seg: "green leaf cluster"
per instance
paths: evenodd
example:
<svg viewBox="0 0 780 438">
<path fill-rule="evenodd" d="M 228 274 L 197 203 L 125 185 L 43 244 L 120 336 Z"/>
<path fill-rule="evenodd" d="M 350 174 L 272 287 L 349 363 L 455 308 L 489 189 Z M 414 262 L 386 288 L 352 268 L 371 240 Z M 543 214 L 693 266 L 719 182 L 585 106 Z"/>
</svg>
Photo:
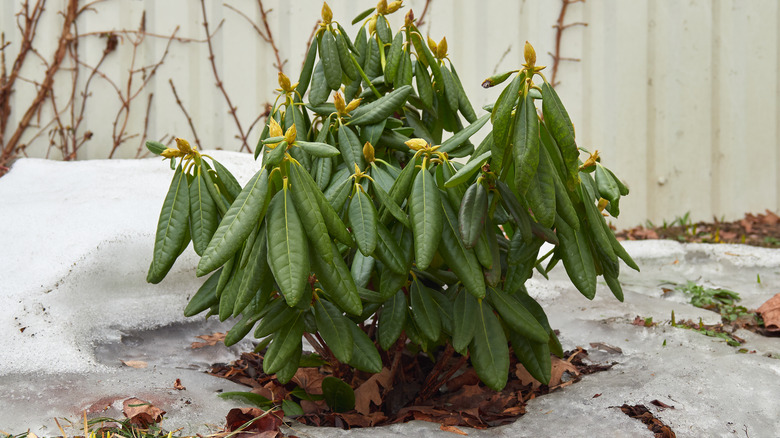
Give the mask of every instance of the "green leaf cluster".
<svg viewBox="0 0 780 438">
<path fill-rule="evenodd" d="M 190 240 L 200 257 L 196 275 L 210 275 L 184 311 L 189 316 L 205 311 L 221 319 L 237 318 L 225 341 L 231 345 L 251 333 L 265 344 L 264 371 L 284 381 L 291 379 L 299 365 L 304 334 L 327 362 L 347 364 L 364 372 L 378 372 L 388 364 L 378 349 L 388 350 L 398 346 L 430 352 L 448 343 L 470 360 L 483 382 L 498 391 L 506 384 L 511 350 L 534 377 L 545 383 L 550 379 L 550 355 L 563 352 L 542 308 L 526 291 L 523 284 L 537 271 L 544 276 L 560 260 L 576 288 L 590 300 L 594 297 L 599 274 L 620 301 L 619 260 L 639 269 L 611 232 L 601 209 L 617 215 L 619 198 L 628 190 L 593 154 L 582 163 L 571 122 L 559 98 L 530 57 L 522 69 L 488 79 L 488 85 L 510 82 L 486 114 L 477 115 L 447 54 L 446 42 L 425 41 L 411 19 L 395 34 L 384 16 L 401 5 L 396 1 L 391 8 L 367 12 L 358 34 L 351 38 L 327 11 L 296 85 L 280 73 L 280 93 L 257 144 L 258 171 L 242 188 L 224 166 L 180 141 L 178 151 L 150 142 L 149 150 L 179 162 L 160 216 L 149 282 L 160 282 Z M 477 147 L 469 139 L 490 122 L 488 132 Z M 553 248 L 540 258 L 540 249 L 547 242 Z"/>
</svg>

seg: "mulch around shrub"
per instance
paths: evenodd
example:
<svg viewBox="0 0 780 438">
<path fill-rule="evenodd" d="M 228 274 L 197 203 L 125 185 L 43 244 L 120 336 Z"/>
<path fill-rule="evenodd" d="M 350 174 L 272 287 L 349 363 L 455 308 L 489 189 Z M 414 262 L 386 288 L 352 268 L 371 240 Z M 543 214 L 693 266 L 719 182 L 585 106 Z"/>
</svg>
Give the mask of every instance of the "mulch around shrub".
<svg viewBox="0 0 780 438">
<path fill-rule="evenodd" d="M 547 386 L 533 379 L 516 359 L 512 358 L 508 383 L 502 391 L 496 392 L 482 384 L 467 360 L 450 349 L 440 349 L 437 354 L 439 367 L 435 366 L 425 354 L 412 355 L 407 352 L 398 355 L 392 368 L 384 368 L 381 373 L 371 374 L 353 370 L 344 365 L 333 368 L 327 364 L 316 367 L 300 368 L 293 379 L 285 385 L 262 372 L 262 354 L 244 352 L 240 359 L 230 364 L 215 364 L 209 373 L 245 385 L 253 392 L 261 395 L 281 405 L 284 400 L 296 401 L 303 408 L 303 415 L 287 415 L 306 425 L 348 428 L 377 426 L 419 420 L 439 423 L 443 430 L 459 433 L 458 425 L 480 429 L 511 423 L 525 413 L 526 402 L 534 398 L 576 383 L 586 375 L 610 369 L 617 362 L 595 363 L 589 360 L 587 350 L 579 348 L 565 353 L 563 358 L 552 357 L 552 378 Z M 324 400 L 307 400 L 299 398 L 300 388 L 309 394 L 322 394 L 321 382 L 327 376 L 337 376 L 351 385 L 355 392 L 355 409 L 347 412 L 331 412 Z M 621 350 L 615 349 L 611 353 L 619 356 Z"/>
<path fill-rule="evenodd" d="M 725 222 L 715 219 L 711 222 L 701 222 L 693 223 L 683 218 L 679 218 L 670 224 L 661 225 L 649 224 L 615 232 L 619 240 L 633 240 L 666 239 L 689 243 L 733 243 L 772 248 L 780 248 L 780 216 L 767 209 L 765 213 L 752 214 L 748 212 L 743 219 L 731 222 Z"/>
</svg>

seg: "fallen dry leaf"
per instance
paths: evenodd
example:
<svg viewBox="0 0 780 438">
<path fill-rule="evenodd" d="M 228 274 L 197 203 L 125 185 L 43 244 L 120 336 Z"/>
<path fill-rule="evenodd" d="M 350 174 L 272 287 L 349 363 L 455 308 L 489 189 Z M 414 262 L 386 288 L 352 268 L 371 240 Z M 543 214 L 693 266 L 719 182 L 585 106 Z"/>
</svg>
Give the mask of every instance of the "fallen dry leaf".
<svg viewBox="0 0 780 438">
<path fill-rule="evenodd" d="M 126 361 L 122 360 L 121 362 L 126 366 L 139 369 L 147 368 L 148 364 L 147 362 L 143 361 L 138 361 L 132 360 Z"/>
<path fill-rule="evenodd" d="M 360 413 L 364 415 L 369 415 L 370 411 L 370 403 L 373 402 L 377 406 L 381 406 L 382 401 L 380 385 L 384 388 L 389 388 L 392 381 L 392 375 L 390 369 L 384 367 L 381 372 L 373 375 L 367 380 L 355 389 L 355 409 Z"/>
<path fill-rule="evenodd" d="M 174 384 L 173 387 L 174 389 L 179 390 L 186 390 L 186 387 L 183 386 L 180 379 L 176 379 Z"/>
<path fill-rule="evenodd" d="M 131 424 L 144 428 L 161 421 L 165 411 L 162 410 L 154 406 L 149 402 L 141 400 L 137 398 L 129 398 L 123 402 L 123 414 L 129 419 Z"/>
<path fill-rule="evenodd" d="M 229 411 L 226 417 L 226 432 L 234 432 L 249 422 L 252 422 L 242 429 L 242 436 L 247 436 L 246 433 L 252 432 L 254 437 L 261 438 L 275 438 L 281 436 L 279 429 L 282 423 L 282 413 L 275 411 L 267 411 L 257 408 L 234 408 Z"/>
<path fill-rule="evenodd" d="M 768 300 L 757 309 L 757 313 L 763 318 L 766 330 L 770 332 L 780 332 L 780 292 Z"/>
<path fill-rule="evenodd" d="M 552 356 L 552 365 L 551 376 L 550 381 L 548 386 L 554 387 L 562 383 L 562 377 L 564 372 L 568 372 L 575 376 L 580 374 L 578 370 L 572 363 L 561 359 L 556 356 Z"/>
<path fill-rule="evenodd" d="M 201 335 L 196 337 L 204 340 L 206 342 L 194 342 L 191 344 L 191 348 L 194 349 L 200 348 L 208 346 L 215 346 L 219 342 L 223 342 L 227 333 L 217 332 L 210 335 Z"/>
<path fill-rule="evenodd" d="M 308 394 L 322 394 L 322 382 L 325 376 L 320 372 L 318 368 L 309 367 L 305 368 L 299 368 L 291 380 L 295 383 Z"/>
<path fill-rule="evenodd" d="M 458 428 L 454 426 L 442 425 L 440 426 L 440 430 L 453 433 L 464 436 L 468 435 L 467 433 Z"/>
</svg>

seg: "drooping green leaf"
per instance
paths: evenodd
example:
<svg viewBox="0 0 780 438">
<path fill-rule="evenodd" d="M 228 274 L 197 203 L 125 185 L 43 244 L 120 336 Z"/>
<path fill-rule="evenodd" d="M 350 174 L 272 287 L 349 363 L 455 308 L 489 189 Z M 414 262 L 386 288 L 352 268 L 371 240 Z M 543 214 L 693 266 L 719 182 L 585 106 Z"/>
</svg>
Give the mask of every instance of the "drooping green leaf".
<svg viewBox="0 0 780 438">
<path fill-rule="evenodd" d="M 532 183 L 540 165 L 540 145 L 539 122 L 534 100 L 530 95 L 526 95 L 519 107 L 518 113 L 515 119 L 513 147 L 515 178 L 515 187 L 520 195 L 525 195 Z"/>
<path fill-rule="evenodd" d="M 330 30 L 326 30 L 321 36 L 319 40 L 319 52 L 327 85 L 332 90 L 336 90 L 341 86 L 342 70 L 336 40 L 334 36 Z"/>
<path fill-rule="evenodd" d="M 322 389 L 327 405 L 335 412 L 346 412 L 355 408 L 355 395 L 353 389 L 346 383 L 338 378 L 329 376 L 324 378 L 322 382 Z"/>
<path fill-rule="evenodd" d="M 317 48 L 318 44 L 310 44 L 310 45 L 299 79 L 296 91 L 301 97 L 305 94 L 308 88 L 312 75 L 316 59 Z"/>
<path fill-rule="evenodd" d="M 306 170 L 296 163 L 291 163 L 288 174 L 291 185 L 290 190 L 296 211 L 301 213 L 299 215 L 306 233 L 314 247 L 321 255 L 326 262 L 330 263 L 332 259 L 332 255 L 330 251 L 331 241 L 325 222 L 311 185 L 304 181 Z"/>
<path fill-rule="evenodd" d="M 378 320 L 377 337 L 380 347 L 387 350 L 394 344 L 399 337 L 404 327 L 408 308 L 405 294 L 400 289 L 394 296 L 384 304 Z"/>
<path fill-rule="evenodd" d="M 307 193 L 313 197 L 317 205 L 328 232 L 332 236 L 345 245 L 352 246 L 354 243 L 350 234 L 347 228 L 326 197 L 319 189 L 309 173 L 301 169 L 296 175 L 297 180 L 308 186 Z M 345 183 L 349 184 L 351 181 L 345 179 Z"/>
<path fill-rule="evenodd" d="M 349 322 L 349 326 L 352 336 L 354 342 L 353 347 L 352 357 L 348 364 L 359 370 L 371 373 L 377 373 L 382 371 L 382 360 L 373 342 L 364 331 L 359 328 L 356 324 Z"/>
<path fill-rule="evenodd" d="M 528 188 L 525 194 L 528 205 L 532 211 L 537 222 L 542 226 L 546 228 L 551 228 L 555 220 L 556 208 L 556 202 L 555 198 L 556 194 L 553 176 L 554 169 L 548 160 L 546 154 L 542 154 L 538 162 L 537 170 L 532 177 Z"/>
<path fill-rule="evenodd" d="M 454 349 L 461 354 L 465 354 L 469 345 L 473 338 L 478 317 L 479 303 L 473 295 L 463 290 L 461 290 L 457 293 L 453 307 L 453 325 L 452 344 Z"/>
<path fill-rule="evenodd" d="M 492 110 L 491 120 L 493 125 L 493 143 L 491 165 L 491 169 L 495 172 L 499 172 L 503 167 L 503 162 L 509 140 L 512 127 L 512 111 L 518 100 L 518 93 L 525 78 L 525 74 L 518 74 L 506 89 L 503 90 Z"/>
<path fill-rule="evenodd" d="M 365 159 L 362 152 L 362 145 L 356 133 L 349 126 L 341 126 L 338 130 L 338 140 L 344 161 L 345 162 L 350 173 L 353 173 L 356 165 L 361 169 L 365 169 L 366 165 Z"/>
<path fill-rule="evenodd" d="M 309 91 L 309 102 L 315 106 L 323 104 L 328 99 L 331 90 L 328 86 L 327 79 L 326 81 L 324 67 L 321 59 L 316 65 L 314 71 L 311 82 L 311 87 Z"/>
<path fill-rule="evenodd" d="M 450 67 L 452 74 L 454 83 L 458 90 L 458 106 L 461 113 L 468 122 L 473 124 L 478 119 L 472 105 L 466 94 L 461 81 L 453 64 L 450 62 Z"/>
<path fill-rule="evenodd" d="M 473 251 L 465 248 L 459 236 L 458 229 L 458 223 L 456 214 L 447 201 L 439 202 L 444 213 L 442 216 L 443 222 L 441 242 L 438 249 L 442 257 L 450 268 L 464 285 L 467 291 L 475 297 L 480 299 L 485 296 L 485 287 L 484 278 L 480 264 L 476 256 Z"/>
<path fill-rule="evenodd" d="M 415 64 L 415 78 L 417 89 L 417 93 L 424 106 L 429 109 L 433 107 L 433 89 L 430 77 L 426 67 L 418 60 Z"/>
<path fill-rule="evenodd" d="M 259 339 L 263 338 L 277 331 L 281 328 L 289 324 L 298 312 L 297 310 L 286 305 L 286 302 L 282 299 L 276 299 L 268 305 L 268 311 L 264 317 L 260 321 L 255 330 L 254 337 Z"/>
<path fill-rule="evenodd" d="M 542 85 L 543 107 L 543 111 L 544 119 L 550 133 L 555 140 L 559 147 L 568 176 L 566 181 L 575 181 L 578 179 L 579 167 L 578 161 L 579 155 L 579 151 L 575 141 L 575 137 L 574 128 L 568 114 L 555 90 L 546 82 Z"/>
<path fill-rule="evenodd" d="M 216 288 L 222 269 L 220 269 L 209 277 L 201 286 L 196 293 L 190 300 L 184 310 L 184 317 L 190 317 L 196 315 L 218 303 L 218 298 L 216 294 Z"/>
<path fill-rule="evenodd" d="M 327 345 L 338 360 L 344 363 L 349 362 L 352 357 L 353 347 L 353 338 L 350 326 L 354 324 L 343 315 L 341 310 L 331 303 L 323 299 L 316 299 L 314 305 L 314 314 L 318 331 Z"/>
<path fill-rule="evenodd" d="M 285 188 L 276 194 L 270 203 L 266 220 L 267 226 L 268 263 L 284 298 L 289 306 L 295 306 L 303 295 L 304 288 L 309 287 L 307 283 L 310 269 L 308 245 L 304 228 L 290 195 L 289 190 Z"/>
<path fill-rule="evenodd" d="M 229 170 L 216 160 L 212 160 L 214 170 L 215 170 L 218 177 L 217 184 L 221 186 L 220 188 L 224 189 L 222 193 L 229 197 L 230 201 L 237 198 L 242 190 L 241 186 Z"/>
<path fill-rule="evenodd" d="M 437 341 L 441 332 L 441 320 L 432 296 L 433 292 L 421 283 L 415 278 L 411 285 L 410 292 L 411 314 L 417 326 L 420 330 L 422 334 L 432 341 Z"/>
<path fill-rule="evenodd" d="M 281 327 L 276 333 L 268 348 L 263 360 L 263 371 L 267 374 L 273 374 L 282 369 L 296 354 L 300 354 L 304 329 L 303 316 L 303 312 L 297 310 L 294 316 L 287 325 Z"/>
<path fill-rule="evenodd" d="M 405 274 L 409 268 L 405 259 L 403 252 L 393 236 L 383 223 L 377 222 L 377 243 L 374 255 L 387 268 L 399 274 Z"/>
<path fill-rule="evenodd" d="M 357 70 L 350 57 L 347 36 L 343 32 L 335 33 L 335 41 L 341 68 L 344 74 L 352 81 L 359 79 L 359 75 Z M 340 77 L 338 81 L 342 81 Z"/>
<path fill-rule="evenodd" d="M 427 269 L 433 259 L 442 236 L 441 198 L 432 176 L 424 167 L 415 177 L 409 197 L 409 205 L 410 221 L 414 239 L 415 256 L 417 267 L 422 270 Z"/>
<path fill-rule="evenodd" d="M 359 186 L 350 203 L 348 211 L 350 224 L 358 247 L 365 257 L 373 254 L 375 248 L 377 243 L 377 224 L 376 211 L 373 203 L 369 196 L 362 190 Z"/>
<path fill-rule="evenodd" d="M 464 245 L 467 249 L 474 248 L 484 229 L 485 220 L 488 212 L 488 195 L 484 185 L 477 181 L 470 186 L 466 191 L 462 199 L 458 215 L 459 227 L 459 233 Z"/>
<path fill-rule="evenodd" d="M 398 32 L 393 39 L 392 43 L 387 56 L 387 60 L 384 71 L 385 81 L 387 84 L 393 83 L 397 74 L 402 57 L 402 54 L 404 38 L 402 32 Z"/>
<path fill-rule="evenodd" d="M 207 248 L 208 244 L 217 228 L 219 221 L 216 205 L 207 188 L 199 167 L 189 188 L 189 195 L 191 234 L 194 249 L 198 255 L 202 255 Z"/>
<path fill-rule="evenodd" d="M 507 340 L 498 318 L 494 315 L 493 310 L 486 302 L 480 301 L 477 323 L 474 333 L 474 337 L 469 348 L 471 362 L 481 381 L 494 390 L 499 391 L 506 385 L 509 371 L 509 353 Z"/>
<path fill-rule="evenodd" d="M 176 170 L 167 194 L 159 217 L 155 241 L 153 257 L 147 276 L 147 282 L 157 284 L 164 278 L 170 270 L 179 254 L 189 232 L 189 218 L 190 212 L 189 203 L 190 199 L 188 183 L 180 164 Z"/>
<path fill-rule="evenodd" d="M 363 288 L 367 286 L 369 282 L 375 266 L 375 259 L 369 256 L 365 256 L 358 250 L 354 255 L 350 269 L 353 278 L 357 287 L 361 287 Z"/>
<path fill-rule="evenodd" d="M 521 334 L 525 337 L 534 342 L 546 343 L 549 337 L 547 331 L 523 305 L 523 304 L 511 295 L 499 289 L 491 288 L 489 298 L 494 307 L 502 318 L 511 329 Z"/>
<path fill-rule="evenodd" d="M 531 341 L 518 333 L 510 333 L 510 338 L 515 355 L 532 377 L 544 384 L 548 384 L 551 377 L 551 363 L 550 350 L 547 341 L 539 343 Z"/>
<path fill-rule="evenodd" d="M 589 299 L 593 299 L 596 292 L 596 274 L 593 257 L 582 230 L 574 230 L 567 225 L 558 215 L 555 221 L 557 234 L 560 240 L 560 244 L 558 248 L 561 259 L 563 261 L 566 272 L 574 285 L 583 295 Z"/>
<path fill-rule="evenodd" d="M 363 310 L 362 304 L 353 278 L 349 269 L 334 244 L 332 244 L 331 249 L 333 256 L 332 264 L 327 264 L 315 251 L 311 255 L 312 267 L 329 300 L 346 312 L 352 315 L 360 315 Z"/>
<path fill-rule="evenodd" d="M 408 218 L 401 208 L 394 202 L 389 194 L 378 184 L 374 184 L 372 187 L 376 195 L 382 206 L 383 210 L 380 210 L 380 217 L 382 217 L 382 212 L 386 211 L 390 213 L 394 218 L 407 227 L 411 227 Z"/>
<path fill-rule="evenodd" d="M 231 205 L 213 236 L 198 265 L 197 275 L 202 276 L 224 264 L 241 246 L 263 215 L 268 187 L 267 169 L 263 168 L 255 174 Z"/>
</svg>

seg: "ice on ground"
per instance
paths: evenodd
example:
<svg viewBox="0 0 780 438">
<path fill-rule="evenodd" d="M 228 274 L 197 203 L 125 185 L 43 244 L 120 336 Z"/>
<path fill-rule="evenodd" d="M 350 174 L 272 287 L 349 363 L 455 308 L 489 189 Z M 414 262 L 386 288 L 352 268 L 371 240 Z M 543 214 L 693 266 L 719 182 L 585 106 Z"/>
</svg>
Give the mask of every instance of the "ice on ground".
<svg viewBox="0 0 780 438">
<path fill-rule="evenodd" d="M 196 255 L 188 248 L 161 285 L 150 285 L 145 282 L 158 215 L 173 172 L 158 159 L 96 161 L 65 163 L 23 158 L 0 181 L 0 229 L 5 230 L 0 253 L 0 331 L 0 431 L 18 433 L 28 429 L 40 435 L 59 435 L 52 418 L 65 417 L 77 423 L 82 410 L 119 417 L 121 401 L 132 396 L 147 399 L 168 412 L 163 426 L 169 429 L 184 427 L 187 432 L 209 432 L 209 425 L 222 426 L 227 410 L 236 404 L 216 397 L 218 391 L 242 390 L 237 384 L 202 373 L 208 363 L 232 361 L 241 349 L 217 346 L 191 350 L 192 336 L 226 330 L 227 326 L 200 318 L 184 319 L 181 309 L 203 280 L 195 278 Z M 570 284 L 561 268 L 556 268 L 549 281 L 535 277 L 528 282 L 529 291 L 544 306 L 566 349 L 584 346 L 595 361 L 618 362 L 611 370 L 585 377 L 581 382 L 530 402 L 526 414 L 515 423 L 486 431 L 465 429 L 472 437 L 512 436 L 653 436 L 645 426 L 619 411 L 620 404 L 645 404 L 681 437 L 720 436 L 774 436 L 780 428 L 780 361 L 766 356 L 780 354 L 780 340 L 739 332 L 750 354 L 740 354 L 720 340 L 666 325 L 673 309 L 677 318 L 718 322 L 718 314 L 691 306 L 680 292 L 663 293 L 661 288 L 692 281 L 739 292 L 746 307 L 754 309 L 780 290 L 780 250 L 728 245 L 680 244 L 669 240 L 625 243 L 643 270 L 637 274 L 623 266 L 625 303 L 618 303 L 602 283 L 595 300 L 587 301 Z M 346 431 L 293 425 L 298 436 L 329 437 L 453 436 L 432 423 L 414 422 L 375 429 Z M 212 152 L 243 184 L 259 167 L 247 154 Z M 635 316 L 650 317 L 662 324 L 648 329 L 630 324 Z M 622 348 L 623 354 L 609 354 L 589 346 L 594 341 Z M 122 360 L 145 361 L 148 368 L 136 369 L 122 365 Z M 649 404 L 654 398 L 676 408 L 662 410 Z M 173 389 L 174 380 L 180 379 L 186 390 Z"/>
</svg>

